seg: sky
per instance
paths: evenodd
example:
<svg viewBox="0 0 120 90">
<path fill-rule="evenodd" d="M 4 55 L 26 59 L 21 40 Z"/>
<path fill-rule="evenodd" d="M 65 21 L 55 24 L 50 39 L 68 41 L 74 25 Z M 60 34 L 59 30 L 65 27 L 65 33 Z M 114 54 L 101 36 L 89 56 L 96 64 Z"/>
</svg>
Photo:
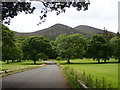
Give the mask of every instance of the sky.
<svg viewBox="0 0 120 90">
<path fill-rule="evenodd" d="M 14 31 L 21 32 L 32 32 L 44 29 L 49 27 L 53 25 L 58 23 L 63 24 L 69 26 L 73 28 L 79 25 L 86 25 L 101 29 L 105 28 L 104 27 L 109 31 L 115 32 L 115 34 L 118 30 L 118 3 L 120 0 L 90 0 L 90 4 L 87 11 L 77 11 L 76 8 L 71 7 L 71 8 L 68 9 L 67 8 L 65 13 L 62 13 L 58 15 L 57 16 L 55 12 L 49 12 L 45 22 L 39 25 L 39 26 L 37 25 L 39 22 L 40 21 L 39 16 L 41 15 L 40 12 L 43 6 L 39 1 L 33 2 L 32 1 L 32 6 L 35 6 L 36 8 L 36 9 L 33 14 L 27 14 L 21 13 L 13 18 L 11 21 L 10 25 L 8 25 L 9 28 Z"/>
</svg>

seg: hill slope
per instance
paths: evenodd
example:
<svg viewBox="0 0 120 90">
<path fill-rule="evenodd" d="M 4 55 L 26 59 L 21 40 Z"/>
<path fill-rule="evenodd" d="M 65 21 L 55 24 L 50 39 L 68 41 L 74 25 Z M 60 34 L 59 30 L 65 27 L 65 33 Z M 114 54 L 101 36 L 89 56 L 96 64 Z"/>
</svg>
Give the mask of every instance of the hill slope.
<svg viewBox="0 0 120 90">
<path fill-rule="evenodd" d="M 81 32 L 82 33 L 84 33 L 88 36 L 90 36 L 94 34 L 99 34 L 103 33 L 103 30 L 89 26 L 84 25 L 80 25 L 74 28 L 75 29 Z"/>
<path fill-rule="evenodd" d="M 28 33 L 23 33 L 15 32 L 15 36 L 17 37 L 18 36 L 22 36 L 27 37 L 37 35 L 41 35 L 45 36 L 50 39 L 55 39 L 58 35 L 63 34 L 67 34 L 68 35 L 77 33 L 81 33 L 83 35 L 87 37 L 92 35 L 93 34 L 98 34 L 104 32 L 101 30 L 93 27 L 82 25 L 78 26 L 74 28 L 72 28 L 68 26 L 61 24 L 56 24 L 48 28 L 34 32 Z"/>
</svg>

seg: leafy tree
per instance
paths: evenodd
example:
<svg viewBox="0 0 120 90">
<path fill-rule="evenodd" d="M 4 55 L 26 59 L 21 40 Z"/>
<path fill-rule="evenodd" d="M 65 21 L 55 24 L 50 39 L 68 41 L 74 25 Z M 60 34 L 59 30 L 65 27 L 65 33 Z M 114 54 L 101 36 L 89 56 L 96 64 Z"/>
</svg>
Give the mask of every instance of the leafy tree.
<svg viewBox="0 0 120 90">
<path fill-rule="evenodd" d="M 118 31 L 116 35 L 119 39 L 120 37 L 120 33 Z"/>
<path fill-rule="evenodd" d="M 21 47 L 16 46 L 16 58 L 20 63 L 23 58 L 23 52 Z"/>
<path fill-rule="evenodd" d="M 61 35 L 56 38 L 57 47 L 58 55 L 62 57 L 62 58 L 66 58 L 68 63 L 70 63 L 70 59 L 77 58 L 82 58 L 82 57 L 84 53 L 85 43 L 86 45 L 85 38 L 80 34 L 74 34 L 67 36 L 64 34 Z"/>
<path fill-rule="evenodd" d="M 113 52 L 113 56 L 117 59 L 119 60 L 119 64 L 120 62 L 120 38 L 119 37 L 115 37 L 111 39 L 110 42 L 112 46 Z"/>
<path fill-rule="evenodd" d="M 38 55 L 37 53 L 37 59 L 46 60 L 48 59 L 48 56 L 47 55 L 43 53 L 39 53 Z"/>
<path fill-rule="evenodd" d="M 87 10 L 88 10 L 88 5 L 90 4 L 89 0 L 87 1 L 84 0 L 79 2 L 54 2 L 50 0 L 49 2 L 41 1 L 43 2 L 41 2 L 44 6 L 43 10 L 39 11 L 41 12 L 40 19 L 41 20 L 42 20 L 38 25 L 42 23 L 43 22 L 45 22 L 47 15 L 48 12 L 56 11 L 56 14 L 59 15 L 61 13 L 66 11 L 66 8 L 70 8 L 72 6 L 74 7 L 79 11 L 83 9 L 84 11 Z M 2 9 L 2 15 L 0 13 L 0 16 L 2 16 L 2 21 L 3 21 L 3 19 L 6 24 L 10 24 L 10 19 L 13 18 L 15 17 L 13 16 L 17 16 L 20 12 L 24 11 L 27 15 L 29 13 L 33 13 L 33 12 L 35 9 L 35 7 L 31 7 L 31 3 L 29 2 L 3 2 L 1 3 Z"/>
<path fill-rule="evenodd" d="M 115 36 L 112 32 L 108 32 L 108 30 L 104 28 L 103 33 L 104 36 L 107 41 L 108 41 Z"/>
<path fill-rule="evenodd" d="M 20 61 L 24 58 L 23 57 L 22 44 L 25 39 L 25 37 L 21 36 L 20 37 L 16 37 L 15 40 L 15 45 L 17 48 L 16 47 L 17 51 L 16 53 L 18 61 L 18 62 L 22 62 Z"/>
<path fill-rule="evenodd" d="M 16 16 L 21 12 L 23 11 L 27 14 L 29 13 L 33 13 L 33 12 L 35 8 L 36 7 L 31 7 L 31 3 L 29 2 L 3 2 L 1 3 L 2 9 L 2 22 L 4 19 L 4 23 L 9 24 L 10 24 L 10 23 L 11 18 L 15 18 L 13 17 Z"/>
<path fill-rule="evenodd" d="M 26 38 L 24 42 L 23 43 L 22 47 L 24 56 L 24 59 L 31 59 L 35 62 L 33 63 L 36 64 L 36 59 L 37 61 L 40 57 L 40 53 L 44 53 L 45 55 L 50 56 L 51 50 L 52 48 L 50 43 L 48 39 L 42 36 L 32 36 L 27 38 Z"/>
<path fill-rule="evenodd" d="M 98 34 L 94 35 L 93 34 L 92 38 L 91 38 L 86 51 L 87 57 L 95 59 L 99 62 L 97 63 L 100 63 L 100 59 L 103 59 L 105 63 L 107 59 L 108 61 L 112 54 L 111 51 L 111 46 L 110 45 L 104 37 L 103 35 L 96 35 Z"/>
<path fill-rule="evenodd" d="M 2 61 L 2 40 L 0 40 L 0 61 Z"/>
<path fill-rule="evenodd" d="M 2 37 L 3 35 L 2 40 L 2 59 L 3 61 L 13 59 L 13 55 L 14 53 L 13 52 L 15 48 L 13 47 L 15 47 L 14 40 L 14 36 L 13 32 L 9 30 L 9 28 L 3 25 L 2 26 Z"/>
<path fill-rule="evenodd" d="M 48 58 L 55 59 L 57 56 L 57 46 L 55 42 L 56 41 L 50 41 L 52 48 L 52 52 L 51 50 L 50 57 Z"/>
<path fill-rule="evenodd" d="M 49 12 L 55 11 L 57 16 L 58 14 L 59 16 L 59 14 L 64 12 L 65 13 L 66 12 L 66 8 L 70 8 L 71 6 L 75 8 L 79 11 L 83 9 L 84 11 L 87 10 L 88 10 L 88 6 L 90 3 L 90 1 L 88 0 L 85 1 L 85 0 L 77 2 L 52 2 L 51 0 L 48 2 L 42 2 L 42 4 L 46 7 L 42 9 L 44 10 L 41 11 L 42 16 L 41 14 L 40 19 L 41 21 L 42 19 L 41 23 L 40 21 L 38 25 L 42 23 L 43 22 L 45 22 L 47 15 L 48 11 Z"/>
<path fill-rule="evenodd" d="M 7 27 L 3 25 L 2 26 L 2 60 L 5 61 L 6 59 L 8 64 L 10 59 L 11 60 L 12 60 L 13 63 L 13 60 L 18 59 L 22 59 L 22 51 L 17 47 L 16 47 L 15 43 L 14 32 L 12 31 Z"/>
</svg>

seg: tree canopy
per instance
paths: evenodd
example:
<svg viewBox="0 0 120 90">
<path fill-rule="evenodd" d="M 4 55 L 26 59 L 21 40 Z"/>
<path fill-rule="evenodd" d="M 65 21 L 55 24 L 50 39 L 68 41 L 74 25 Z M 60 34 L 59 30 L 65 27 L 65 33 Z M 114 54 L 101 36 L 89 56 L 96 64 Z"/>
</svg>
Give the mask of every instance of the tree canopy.
<svg viewBox="0 0 120 90">
<path fill-rule="evenodd" d="M 115 37 L 113 38 L 112 38 L 110 42 L 112 46 L 113 51 L 113 55 L 115 58 L 119 60 L 120 63 L 120 38 L 119 37 Z"/>
<path fill-rule="evenodd" d="M 32 36 L 27 38 L 26 38 L 24 42 L 23 43 L 22 47 L 24 55 L 24 59 L 29 59 L 34 60 L 34 64 L 36 64 L 36 60 L 38 60 L 38 57 L 40 59 L 44 57 L 40 57 L 42 52 L 43 55 L 43 52 L 45 56 L 46 54 L 49 58 L 50 54 L 52 48 L 50 43 L 48 39 L 42 36 Z"/>
<path fill-rule="evenodd" d="M 50 12 L 55 11 L 57 16 L 58 15 L 61 13 L 66 11 L 66 8 L 70 8 L 71 6 L 74 7 L 79 11 L 83 9 L 84 11 L 87 10 L 88 10 L 88 5 L 90 4 L 89 0 L 87 2 L 84 0 L 83 1 L 77 2 L 73 1 L 75 2 L 51 2 L 53 1 L 47 2 L 42 2 L 41 0 L 41 4 L 42 3 L 44 7 L 43 8 L 40 12 L 41 12 L 40 19 L 41 20 L 39 24 L 38 25 L 42 23 L 43 21 L 44 23 L 46 19 L 45 18 L 47 17 L 47 13 Z M 0 4 L 2 8 L 2 22 L 3 20 L 5 24 L 10 24 L 10 23 L 11 18 L 15 18 L 13 17 L 16 16 L 21 12 L 25 12 L 27 14 L 33 13 L 33 12 L 36 8 L 31 6 L 31 3 L 29 2 L 3 2 Z M 1 13 L 0 15 L 1 17 Z"/>
<path fill-rule="evenodd" d="M 85 38 L 80 34 L 75 34 L 66 36 L 65 34 L 61 35 L 56 38 L 57 47 L 58 55 L 62 57 L 62 58 L 66 58 L 68 62 L 69 63 L 70 63 L 70 59 L 78 58 L 82 58 L 84 52 L 85 44 L 86 46 Z"/>
<path fill-rule="evenodd" d="M 21 12 L 23 11 L 27 14 L 29 13 L 33 13 L 33 12 L 35 8 L 36 7 L 31 7 L 31 3 L 27 2 L 3 2 L 1 3 L 2 9 L 2 21 L 3 19 L 5 24 L 10 24 L 10 23 L 11 18 L 15 18 L 13 17 L 16 16 Z"/>
<path fill-rule="evenodd" d="M 112 55 L 111 52 L 111 46 L 110 45 L 104 37 L 103 35 L 99 35 L 95 34 L 97 35 L 93 35 L 90 40 L 89 44 L 88 44 L 86 52 L 87 52 L 86 55 L 87 53 L 87 57 L 95 59 L 99 62 L 97 63 L 100 63 L 100 59 L 103 59 L 106 63 L 106 59 L 107 61 L 111 56 Z"/>
<path fill-rule="evenodd" d="M 22 55 L 20 49 L 16 47 L 15 43 L 14 32 L 12 31 L 7 27 L 3 25 L 2 26 L 2 59 L 3 61 L 8 60 L 13 60 L 17 59 L 21 57 L 22 60 Z"/>
</svg>

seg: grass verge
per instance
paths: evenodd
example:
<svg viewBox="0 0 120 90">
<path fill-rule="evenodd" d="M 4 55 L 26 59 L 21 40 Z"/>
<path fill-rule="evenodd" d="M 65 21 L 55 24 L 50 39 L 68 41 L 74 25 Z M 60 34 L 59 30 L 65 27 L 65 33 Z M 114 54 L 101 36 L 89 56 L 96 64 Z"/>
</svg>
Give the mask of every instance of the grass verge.
<svg viewBox="0 0 120 90">
<path fill-rule="evenodd" d="M 111 59 L 106 63 L 103 63 L 103 62 L 100 64 L 97 63 L 97 61 L 94 61 L 90 59 L 78 59 L 76 60 L 71 60 L 71 64 L 67 64 L 65 60 L 58 61 L 54 60 L 52 61 L 56 61 L 54 62 L 58 63 L 64 67 L 67 67 L 72 68 L 73 71 L 71 72 L 74 72 L 74 73 L 77 77 L 78 79 L 83 80 L 81 81 L 90 87 L 95 88 L 118 88 L 118 65 L 117 60 Z M 68 73 L 72 71 L 69 70 L 68 68 L 65 72 L 63 68 L 63 71 L 66 75 L 67 78 L 69 78 L 69 77 Z M 73 81 L 69 81 L 69 79 L 67 79 L 69 84 L 71 82 Z M 67 74 L 66 73 L 67 71 Z"/>
<path fill-rule="evenodd" d="M 37 64 L 33 64 L 33 61 L 31 60 L 22 61 L 22 62 L 14 62 L 14 63 L 9 63 L 9 64 L 7 64 L 5 62 L 0 61 L 0 64 L 2 65 L 2 68 L 0 70 L 5 72 L 5 73 L 0 74 L 0 77 L 3 77 L 8 75 L 10 75 L 15 73 L 22 72 L 28 70 L 44 66 L 44 62 L 41 61 L 37 61 Z M 9 70 L 10 70 L 10 71 Z M 9 71 L 9 72 L 8 71 Z"/>
</svg>

